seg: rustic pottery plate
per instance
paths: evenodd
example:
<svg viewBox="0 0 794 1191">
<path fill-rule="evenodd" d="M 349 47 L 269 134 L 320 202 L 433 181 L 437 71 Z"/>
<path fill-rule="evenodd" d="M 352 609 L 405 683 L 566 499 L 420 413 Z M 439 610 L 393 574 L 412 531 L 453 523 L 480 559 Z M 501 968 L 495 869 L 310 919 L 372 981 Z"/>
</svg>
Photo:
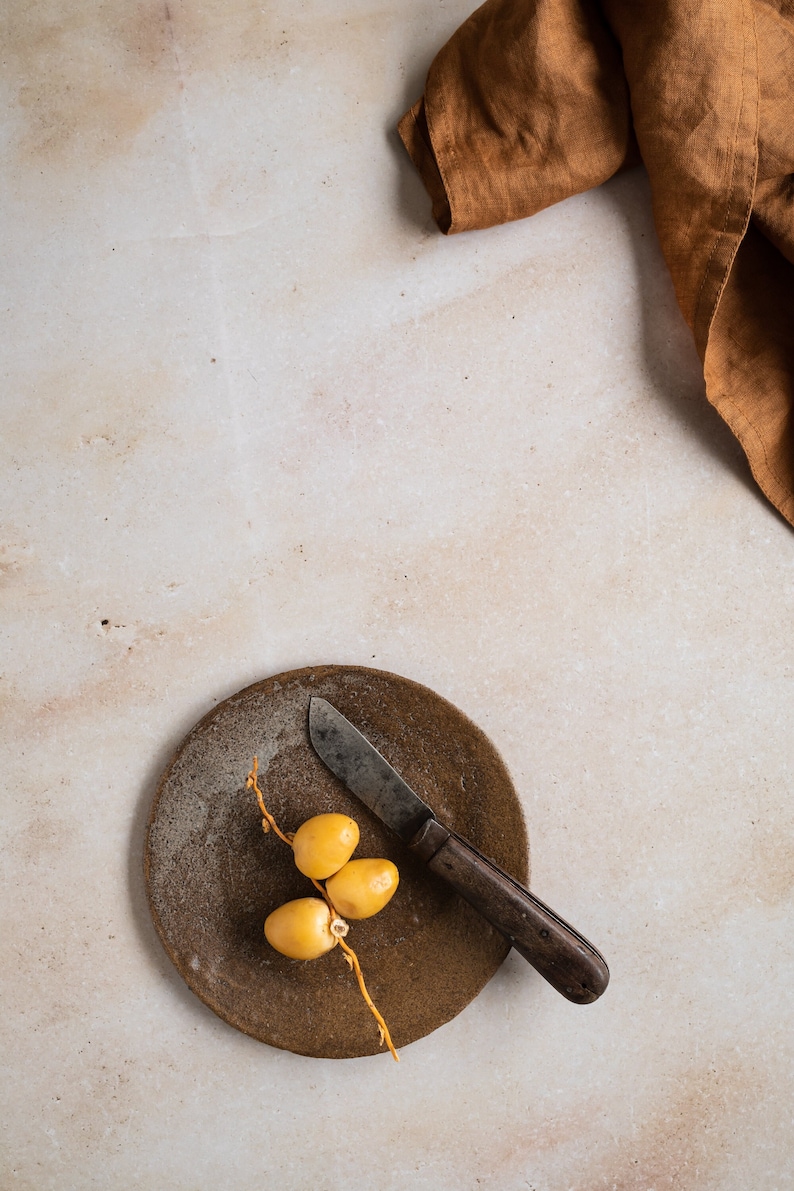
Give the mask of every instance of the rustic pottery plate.
<svg viewBox="0 0 794 1191">
<path fill-rule="evenodd" d="M 256 799 L 245 783 L 256 754 L 265 803 L 283 831 L 294 831 L 311 815 L 331 811 L 352 815 L 362 831 L 355 857 L 388 857 L 402 875 L 396 896 L 375 918 L 353 923 L 347 940 L 357 952 L 371 997 L 385 1018 L 398 1049 L 447 1023 L 476 996 L 504 960 L 510 946 L 488 923 L 433 874 L 332 775 L 312 749 L 308 734 L 309 698 L 317 694 L 329 700 L 363 732 L 442 819 L 523 884 L 528 882 L 528 844 L 521 808 L 504 764 L 484 733 L 451 704 L 420 684 L 385 672 L 358 667 L 322 666 L 289 672 L 252 685 L 220 704 L 192 729 L 162 776 L 151 809 L 145 844 L 145 877 L 153 920 L 166 951 L 193 992 L 227 1022 L 256 1039 L 302 1055 L 345 1059 L 379 1052 L 378 1030 L 339 948 L 311 963 L 289 960 L 273 950 L 263 936 L 263 919 L 282 902 L 316 892 L 294 865 L 291 849 L 272 833 L 264 835 Z"/>
</svg>

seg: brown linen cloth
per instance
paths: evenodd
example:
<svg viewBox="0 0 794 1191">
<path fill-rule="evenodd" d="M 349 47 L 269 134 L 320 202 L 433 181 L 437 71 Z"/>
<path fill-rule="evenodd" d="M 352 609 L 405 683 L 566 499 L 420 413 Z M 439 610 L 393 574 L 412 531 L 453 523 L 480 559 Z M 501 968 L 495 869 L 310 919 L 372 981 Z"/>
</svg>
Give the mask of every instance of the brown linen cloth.
<svg viewBox="0 0 794 1191">
<path fill-rule="evenodd" d="M 788 521 L 794 524 L 794 0 L 573 0 L 487 0 L 443 47 L 430 68 L 424 95 L 400 121 L 399 132 L 429 191 L 439 228 L 449 234 L 526 217 L 564 198 L 599 184 L 641 157 L 650 177 L 656 226 L 682 311 L 691 329 L 703 363 L 707 396 L 741 443 L 759 486 Z"/>
</svg>

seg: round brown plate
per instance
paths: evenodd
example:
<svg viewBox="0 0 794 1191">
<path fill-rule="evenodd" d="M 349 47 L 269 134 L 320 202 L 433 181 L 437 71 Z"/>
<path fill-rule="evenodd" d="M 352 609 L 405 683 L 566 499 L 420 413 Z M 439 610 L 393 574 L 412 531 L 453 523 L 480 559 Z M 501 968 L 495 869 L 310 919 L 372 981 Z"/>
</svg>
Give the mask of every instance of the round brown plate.
<svg viewBox="0 0 794 1191">
<path fill-rule="evenodd" d="M 255 796 L 244 784 L 256 753 L 265 803 L 283 831 L 294 831 L 311 815 L 331 811 L 349 814 L 360 824 L 361 836 L 355 857 L 377 856 L 392 859 L 402 875 L 398 891 L 385 909 L 371 919 L 352 923 L 347 941 L 356 950 L 371 997 L 383 1015 L 398 1049 L 436 1029 L 460 1012 L 491 978 L 509 950 L 508 943 L 477 913 L 409 854 L 401 841 L 345 789 L 314 752 L 308 737 L 308 702 L 313 693 L 329 700 L 377 747 L 444 824 L 453 828 L 523 884 L 528 882 L 528 846 L 522 812 L 505 765 L 485 735 L 456 708 L 424 686 L 389 673 L 358 667 L 322 666 L 285 673 L 249 687 L 220 704 L 191 730 L 161 779 L 150 814 L 145 847 L 145 875 L 152 917 L 165 949 L 190 988 L 225 1021 L 263 1042 L 304 1055 L 341 1059 L 379 1052 L 378 1029 L 339 948 L 313 962 L 292 961 L 273 951 L 263 936 L 264 917 L 286 900 L 316 893 L 294 865 L 291 849 L 272 833 L 264 835 Z"/>
</svg>

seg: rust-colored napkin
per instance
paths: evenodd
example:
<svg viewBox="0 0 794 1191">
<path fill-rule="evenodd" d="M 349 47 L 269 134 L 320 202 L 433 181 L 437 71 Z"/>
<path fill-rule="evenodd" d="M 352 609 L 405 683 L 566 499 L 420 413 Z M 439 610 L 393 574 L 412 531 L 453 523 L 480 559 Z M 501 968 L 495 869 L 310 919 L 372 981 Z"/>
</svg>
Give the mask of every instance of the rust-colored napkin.
<svg viewBox="0 0 794 1191">
<path fill-rule="evenodd" d="M 402 119 L 398 130 L 432 197 L 434 215 L 443 232 L 452 233 L 526 217 L 566 197 L 598 185 L 641 156 L 649 174 L 657 230 L 680 304 L 703 362 L 707 395 L 743 446 L 758 484 L 781 513 L 794 525 L 794 0 L 566 0 L 487 0 L 441 50 L 430 68 L 424 95 Z"/>
</svg>

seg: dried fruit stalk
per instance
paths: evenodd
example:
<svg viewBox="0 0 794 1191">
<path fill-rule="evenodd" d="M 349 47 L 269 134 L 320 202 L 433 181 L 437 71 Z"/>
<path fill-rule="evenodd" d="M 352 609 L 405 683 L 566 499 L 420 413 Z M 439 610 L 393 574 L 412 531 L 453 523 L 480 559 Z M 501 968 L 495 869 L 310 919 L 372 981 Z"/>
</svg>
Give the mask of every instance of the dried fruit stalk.
<svg viewBox="0 0 794 1191">
<path fill-rule="evenodd" d="M 400 1061 L 385 1021 L 373 1002 L 367 990 L 357 955 L 345 940 L 344 935 L 348 934 L 347 925 L 338 913 L 325 887 L 318 881 L 313 878 L 309 878 L 322 895 L 328 906 L 332 917 L 331 929 L 337 938 L 346 961 L 355 974 L 362 996 L 377 1022 L 381 1045 L 385 1042 L 396 1062 Z M 254 755 L 252 768 L 247 777 L 246 788 L 254 790 L 262 817 L 262 828 L 266 834 L 272 830 L 284 842 L 292 847 L 293 834 L 282 832 L 274 818 L 266 808 L 262 792 L 258 784 L 258 757 Z"/>
</svg>

